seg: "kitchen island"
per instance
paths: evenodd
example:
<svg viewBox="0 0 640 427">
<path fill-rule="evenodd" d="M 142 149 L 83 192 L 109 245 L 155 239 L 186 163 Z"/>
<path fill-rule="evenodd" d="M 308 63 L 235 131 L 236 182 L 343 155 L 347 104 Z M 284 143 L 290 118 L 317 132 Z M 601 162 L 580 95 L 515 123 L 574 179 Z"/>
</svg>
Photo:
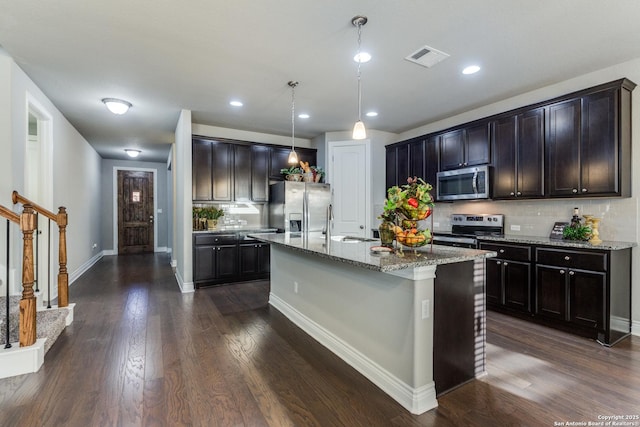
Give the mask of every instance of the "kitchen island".
<svg viewBox="0 0 640 427">
<path fill-rule="evenodd" d="M 484 258 L 495 256 L 496 252 L 437 246 L 427 246 L 417 251 L 405 249 L 400 253 L 381 255 L 371 251 L 379 242 L 331 240 L 327 243 L 321 234 L 297 235 L 286 234 L 264 234 L 252 236 L 271 245 L 271 279 L 270 304 L 306 332 L 365 376 L 412 413 L 421 414 L 437 406 L 436 396 L 470 380 L 484 373 Z"/>
</svg>

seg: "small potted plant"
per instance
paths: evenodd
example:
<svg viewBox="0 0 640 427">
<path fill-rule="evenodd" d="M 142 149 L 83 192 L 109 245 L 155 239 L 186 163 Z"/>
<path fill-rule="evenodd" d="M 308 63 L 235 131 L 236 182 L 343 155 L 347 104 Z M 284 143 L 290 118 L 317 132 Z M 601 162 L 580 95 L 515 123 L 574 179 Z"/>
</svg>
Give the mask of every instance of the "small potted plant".
<svg viewBox="0 0 640 427">
<path fill-rule="evenodd" d="M 317 183 L 322 182 L 322 180 L 325 174 L 325 171 L 320 167 L 316 166 L 312 166 L 310 167 L 312 174 L 313 172 L 313 181 Z"/>
<path fill-rule="evenodd" d="M 285 175 L 285 180 L 299 182 L 300 180 L 301 182 L 303 177 L 301 168 L 297 166 L 290 166 L 292 167 L 281 169 L 280 172 L 281 174 Z"/>
<path fill-rule="evenodd" d="M 216 228 L 218 219 L 224 215 L 224 210 L 220 208 L 220 209 L 213 206 L 209 206 L 200 208 L 199 215 L 202 218 L 207 218 L 207 227 L 210 231 Z"/>
</svg>

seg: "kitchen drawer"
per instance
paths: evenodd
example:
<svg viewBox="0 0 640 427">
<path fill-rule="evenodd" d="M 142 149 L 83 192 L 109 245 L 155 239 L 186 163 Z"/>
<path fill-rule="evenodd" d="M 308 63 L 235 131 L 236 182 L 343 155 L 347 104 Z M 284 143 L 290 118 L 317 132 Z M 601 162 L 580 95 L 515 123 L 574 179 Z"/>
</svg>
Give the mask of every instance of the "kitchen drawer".
<svg viewBox="0 0 640 427">
<path fill-rule="evenodd" d="M 518 245 L 500 244 L 481 242 L 480 245 L 480 249 L 485 250 L 494 251 L 498 253 L 497 258 L 515 261 L 522 261 L 526 262 L 531 261 L 532 247 L 530 246 Z"/>
<path fill-rule="evenodd" d="M 569 268 L 596 271 L 607 271 L 607 254 L 605 253 L 586 251 L 564 250 L 544 248 L 536 248 L 536 263 Z"/>
<path fill-rule="evenodd" d="M 200 234 L 194 236 L 194 241 L 195 245 L 213 245 L 233 243 L 237 242 L 238 237 L 236 233 L 224 234 L 216 234 L 213 233 L 209 234 Z"/>
</svg>

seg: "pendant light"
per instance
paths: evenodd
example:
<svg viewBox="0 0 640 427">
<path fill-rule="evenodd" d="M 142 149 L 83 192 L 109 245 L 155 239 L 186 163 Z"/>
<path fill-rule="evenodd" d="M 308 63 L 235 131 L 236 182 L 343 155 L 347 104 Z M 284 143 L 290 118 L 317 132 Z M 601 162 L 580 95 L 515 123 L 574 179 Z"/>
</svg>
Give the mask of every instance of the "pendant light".
<svg viewBox="0 0 640 427">
<path fill-rule="evenodd" d="M 288 158 L 288 164 L 298 164 L 298 157 L 295 151 L 295 87 L 300 83 L 296 81 L 289 81 L 287 86 L 291 87 L 291 114 L 292 140 L 291 151 Z"/>
<path fill-rule="evenodd" d="M 354 126 L 352 138 L 355 140 L 361 140 L 366 138 L 366 130 L 364 124 L 361 119 L 361 65 L 362 61 L 361 50 L 361 36 L 362 26 L 368 22 L 368 18 L 364 16 L 355 16 L 352 20 L 352 24 L 358 28 L 358 52 L 356 56 L 358 65 L 357 71 L 358 89 L 358 119 Z"/>
</svg>

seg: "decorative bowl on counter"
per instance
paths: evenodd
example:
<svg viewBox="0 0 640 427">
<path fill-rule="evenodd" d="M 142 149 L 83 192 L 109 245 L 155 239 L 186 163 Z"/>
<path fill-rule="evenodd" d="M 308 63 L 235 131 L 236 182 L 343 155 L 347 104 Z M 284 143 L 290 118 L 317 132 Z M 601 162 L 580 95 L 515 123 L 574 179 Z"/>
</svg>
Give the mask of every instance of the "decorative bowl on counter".
<svg viewBox="0 0 640 427">
<path fill-rule="evenodd" d="M 420 230 L 412 229 L 410 230 L 404 230 L 396 231 L 396 240 L 401 244 L 408 247 L 420 247 L 425 245 L 431 242 L 432 236 L 429 229 Z"/>
</svg>

